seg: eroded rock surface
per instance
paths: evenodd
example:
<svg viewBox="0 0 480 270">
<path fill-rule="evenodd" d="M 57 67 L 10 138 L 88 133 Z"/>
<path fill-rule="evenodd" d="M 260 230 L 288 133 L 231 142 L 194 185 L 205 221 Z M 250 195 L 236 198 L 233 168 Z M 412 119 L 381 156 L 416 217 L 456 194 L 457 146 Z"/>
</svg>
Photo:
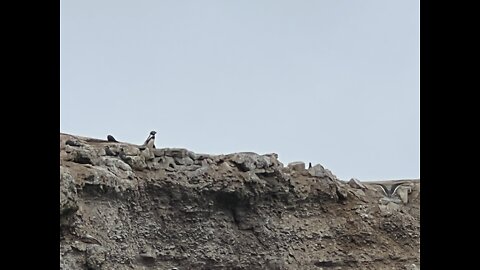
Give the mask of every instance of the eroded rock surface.
<svg viewBox="0 0 480 270">
<path fill-rule="evenodd" d="M 60 269 L 420 269 L 420 180 L 405 180 L 393 194 L 386 194 L 380 186 L 355 179 L 349 182 L 340 181 L 328 170 L 318 164 L 306 170 L 303 162 L 283 166 L 276 154 L 237 153 L 219 156 L 194 153 L 185 149 L 140 149 L 137 145 L 92 139 L 64 134 L 60 134 L 60 232 Z"/>
</svg>

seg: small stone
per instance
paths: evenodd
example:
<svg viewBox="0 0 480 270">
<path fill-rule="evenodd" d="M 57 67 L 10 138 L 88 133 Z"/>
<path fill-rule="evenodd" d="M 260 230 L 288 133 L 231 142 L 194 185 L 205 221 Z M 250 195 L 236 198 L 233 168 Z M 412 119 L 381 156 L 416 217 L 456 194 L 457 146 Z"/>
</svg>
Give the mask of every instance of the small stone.
<svg viewBox="0 0 480 270">
<path fill-rule="evenodd" d="M 103 247 L 99 246 L 89 246 L 87 250 L 86 264 L 89 269 L 100 270 L 106 259 L 106 251 Z"/>
<path fill-rule="evenodd" d="M 83 146 L 82 145 L 80 142 L 71 140 L 68 140 L 64 143 L 67 145 L 77 147 Z"/>
</svg>

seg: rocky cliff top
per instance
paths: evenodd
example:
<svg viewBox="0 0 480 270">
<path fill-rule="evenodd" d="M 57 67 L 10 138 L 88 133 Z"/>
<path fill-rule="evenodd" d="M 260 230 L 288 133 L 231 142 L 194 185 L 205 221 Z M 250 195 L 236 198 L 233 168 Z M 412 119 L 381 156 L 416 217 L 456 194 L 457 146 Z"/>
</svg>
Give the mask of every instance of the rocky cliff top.
<svg viewBox="0 0 480 270">
<path fill-rule="evenodd" d="M 354 178 L 347 182 L 338 180 L 330 171 L 319 164 L 307 169 L 302 161 L 283 165 L 275 153 L 261 155 L 249 152 L 224 155 L 201 154 L 178 148 L 151 149 L 132 144 L 60 134 L 60 243 L 61 269 L 419 269 L 420 235 L 420 180 L 407 180 L 376 182 L 362 182 Z"/>
</svg>

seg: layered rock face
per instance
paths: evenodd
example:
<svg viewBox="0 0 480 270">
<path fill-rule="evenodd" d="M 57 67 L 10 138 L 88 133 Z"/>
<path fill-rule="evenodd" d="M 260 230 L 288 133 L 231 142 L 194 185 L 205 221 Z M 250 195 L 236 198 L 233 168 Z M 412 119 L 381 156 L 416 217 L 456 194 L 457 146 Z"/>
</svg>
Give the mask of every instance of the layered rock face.
<svg viewBox="0 0 480 270">
<path fill-rule="evenodd" d="M 236 153 L 227 155 L 208 155 L 194 153 L 185 149 L 148 149 L 125 143 L 113 142 L 60 134 L 60 269 L 377 269 L 420 269 L 420 180 L 408 180 L 382 183 L 384 187 L 376 183 L 367 183 L 353 179 L 349 182 L 340 181 L 328 170 L 319 165 L 306 169 L 305 164 L 298 162 L 284 166 L 275 154 Z"/>
</svg>

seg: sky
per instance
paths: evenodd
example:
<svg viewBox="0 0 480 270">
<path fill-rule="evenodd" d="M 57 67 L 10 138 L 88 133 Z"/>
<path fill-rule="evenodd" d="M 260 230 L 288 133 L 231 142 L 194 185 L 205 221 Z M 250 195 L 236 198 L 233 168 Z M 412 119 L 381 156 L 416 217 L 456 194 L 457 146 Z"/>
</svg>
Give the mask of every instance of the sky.
<svg viewBox="0 0 480 270">
<path fill-rule="evenodd" d="M 103 139 L 110 134 L 120 141 L 142 144 L 151 130 L 157 131 L 156 148 L 186 148 L 197 153 L 226 154 L 237 152 L 277 153 L 284 166 L 294 161 L 323 165 L 340 179 L 379 180 L 419 178 L 420 169 L 419 8 L 419 0 L 264 0 L 258 1 L 206 0 L 202 1 L 188 0 L 70 0 L 61 2 L 60 132 Z"/>
</svg>

